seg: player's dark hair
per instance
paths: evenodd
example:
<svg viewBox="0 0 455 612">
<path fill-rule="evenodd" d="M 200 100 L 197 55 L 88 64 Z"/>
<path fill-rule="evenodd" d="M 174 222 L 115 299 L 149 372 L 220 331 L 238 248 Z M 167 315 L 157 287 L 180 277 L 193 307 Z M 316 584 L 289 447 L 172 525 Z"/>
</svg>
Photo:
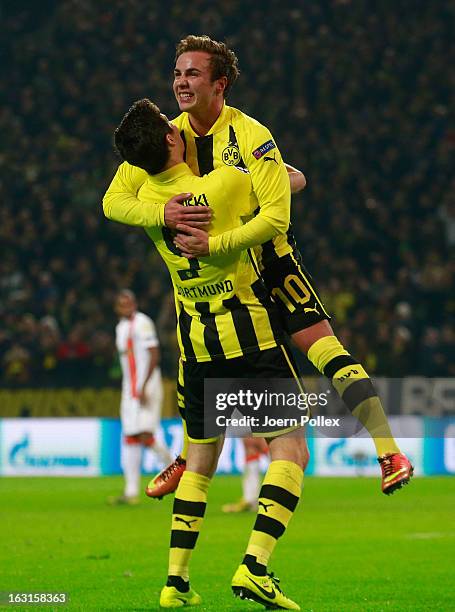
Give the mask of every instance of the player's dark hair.
<svg viewBox="0 0 455 612">
<path fill-rule="evenodd" d="M 150 174 L 156 174 L 162 171 L 169 158 L 169 151 L 165 136 L 173 131 L 165 119 L 160 114 L 160 109 L 146 97 L 135 102 L 124 116 L 120 124 L 115 131 L 114 137 L 115 147 L 122 160 L 146 170 Z"/>
<path fill-rule="evenodd" d="M 118 299 L 121 297 L 127 297 L 133 301 L 137 303 L 137 299 L 135 294 L 132 290 L 124 288 L 122 289 L 121 289 L 117 292 L 116 299 Z"/>
<path fill-rule="evenodd" d="M 225 43 L 213 40 L 209 36 L 203 35 L 202 36 L 188 35 L 177 44 L 176 51 L 175 62 L 182 53 L 198 51 L 205 52 L 211 55 L 210 61 L 211 67 L 212 82 L 224 76 L 227 78 L 227 84 L 223 94 L 225 98 L 237 79 L 240 73 L 238 66 L 238 59 L 233 51 L 229 49 Z"/>
</svg>

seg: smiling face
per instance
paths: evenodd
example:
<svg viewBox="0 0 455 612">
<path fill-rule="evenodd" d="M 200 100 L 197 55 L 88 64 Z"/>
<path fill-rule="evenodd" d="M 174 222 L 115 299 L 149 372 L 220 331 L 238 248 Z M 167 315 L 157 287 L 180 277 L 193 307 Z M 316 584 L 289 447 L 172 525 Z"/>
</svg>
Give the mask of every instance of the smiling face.
<svg viewBox="0 0 455 612">
<path fill-rule="evenodd" d="M 210 61 L 210 54 L 202 51 L 192 51 L 181 54 L 177 59 L 174 71 L 174 79 L 173 88 L 180 110 L 201 116 L 205 113 L 213 113 L 214 107 L 218 107 L 223 98 L 223 92 L 226 86 L 227 81 L 226 76 L 216 80 L 212 80 L 212 69 Z"/>
</svg>

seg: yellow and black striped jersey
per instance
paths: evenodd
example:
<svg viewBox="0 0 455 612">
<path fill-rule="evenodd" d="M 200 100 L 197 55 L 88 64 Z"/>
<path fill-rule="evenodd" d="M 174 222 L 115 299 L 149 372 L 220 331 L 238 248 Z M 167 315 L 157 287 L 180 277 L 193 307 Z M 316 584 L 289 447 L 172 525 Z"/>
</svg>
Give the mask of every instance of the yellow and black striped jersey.
<svg viewBox="0 0 455 612">
<path fill-rule="evenodd" d="M 280 257 L 292 252 L 295 244 L 289 225 L 290 213 L 290 190 L 289 179 L 279 151 L 268 129 L 255 120 L 236 109 L 225 105 L 219 117 L 207 135 L 200 137 L 192 129 L 188 113 L 183 113 L 173 120 L 180 130 L 186 146 L 185 160 L 194 173 L 201 176 L 217 168 L 232 166 L 245 169 L 250 173 L 253 189 L 254 208 L 260 208 L 260 214 L 251 222 L 231 233 L 209 238 L 210 254 L 225 253 L 232 249 L 255 247 L 255 252 L 261 269 Z M 122 222 L 141 226 L 164 225 L 164 202 L 157 208 L 144 207 L 137 197 L 137 193 L 148 176 L 146 172 L 126 163 L 121 164 L 104 197 L 103 206 L 108 208 L 110 218 L 122 217 Z"/>
<path fill-rule="evenodd" d="M 278 215 L 287 215 L 290 205 L 290 187 L 288 175 L 279 150 L 269 130 L 259 122 L 235 108 L 224 105 L 221 114 L 206 136 L 198 136 L 191 126 L 190 115 L 185 112 L 172 121 L 180 130 L 186 144 L 185 160 L 195 174 L 202 176 L 215 168 L 233 166 L 248 169 L 252 182 L 254 194 L 261 209 L 273 202 Z M 266 266 L 277 258 L 292 252 L 295 244 L 291 230 L 287 226 L 286 230 L 260 246 L 254 249 L 261 268 Z"/>
<path fill-rule="evenodd" d="M 254 257 L 247 251 L 238 249 L 222 255 L 190 260 L 183 257 L 174 243 L 170 228 L 155 225 L 145 229 L 167 265 L 173 282 L 178 322 L 177 336 L 183 360 L 205 361 L 238 357 L 252 351 L 263 350 L 277 346 L 281 336 L 276 309 L 256 271 Z M 154 176 L 149 176 L 138 189 L 137 198 L 143 205 L 142 211 L 155 207 L 159 211 L 174 194 L 182 192 L 193 193 L 192 198 L 184 204 L 209 206 L 213 212 L 210 234 L 215 235 L 242 227 L 242 219 L 251 215 L 255 204 L 251 197 L 251 181 L 249 175 L 239 169 L 226 166 L 218 169 L 203 177 L 195 176 L 187 164 L 182 163 Z M 123 220 L 118 210 L 115 219 L 127 223 L 131 222 L 131 210 L 126 206 Z M 110 217 L 109 207 L 105 206 L 105 214 Z M 123 168 L 127 173 L 131 166 Z"/>
<path fill-rule="evenodd" d="M 156 202 L 155 207 L 137 198 L 138 193 L 148 176 L 144 170 L 124 162 L 119 167 L 103 199 L 103 207 L 107 217 L 126 224 L 144 227 L 165 226 L 164 213 L 166 202 Z M 216 235 L 209 235 L 209 255 L 220 255 L 234 250 L 247 249 L 270 240 L 275 236 L 286 231 L 288 227 L 289 207 L 284 207 L 282 203 L 271 200 L 264 204 L 259 214 L 251 218 L 252 214 L 245 216 L 242 220 L 243 224 Z M 250 192 L 251 208 L 254 214 L 257 202 L 253 192 Z M 239 170 L 249 172 L 240 167 Z M 225 204 L 229 205 L 228 199 Z"/>
</svg>

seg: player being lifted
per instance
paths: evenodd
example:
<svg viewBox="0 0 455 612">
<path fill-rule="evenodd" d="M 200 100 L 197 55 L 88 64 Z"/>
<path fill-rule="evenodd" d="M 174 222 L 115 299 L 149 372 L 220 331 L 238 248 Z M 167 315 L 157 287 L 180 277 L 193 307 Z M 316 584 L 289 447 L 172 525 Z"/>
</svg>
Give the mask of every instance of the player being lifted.
<svg viewBox="0 0 455 612">
<path fill-rule="evenodd" d="M 258 274 L 255 259 L 247 250 L 256 234 L 242 220 L 253 212 L 256 203 L 251 197 L 250 175 L 234 167 L 221 167 L 202 177 L 195 176 L 184 160 L 184 144 L 178 128 L 170 123 L 154 104 L 145 99 L 135 103 L 123 119 L 115 135 L 116 146 L 122 158 L 146 170 L 150 176 L 140 187 L 137 200 L 132 206 L 113 210 L 107 201 L 102 204 L 107 217 L 129 224 L 143 225 L 168 267 L 174 287 L 178 324 L 177 334 L 181 356 L 178 386 L 180 404 L 183 409 L 189 438 L 187 467 L 177 487 L 173 509 L 168 578 L 160 597 L 160 605 L 167 608 L 201 604 L 201 598 L 189 585 L 189 560 L 197 541 L 206 508 L 208 486 L 215 471 L 223 440 L 223 432 L 206 433 L 207 411 L 215 412 L 215 406 L 204 406 L 204 380 L 208 378 L 275 379 L 279 378 L 294 379 L 295 394 L 303 392 L 291 354 L 284 340 L 277 310 Z M 271 459 L 259 497 L 259 509 L 243 560 L 232 579 L 232 589 L 236 595 L 254 600 L 267 607 L 300 610 L 299 606 L 283 594 L 267 567 L 278 538 L 283 535 L 299 500 L 304 470 L 309 458 L 303 431 L 289 430 L 266 430 L 260 428 L 255 432 L 267 438 Z M 179 251 L 168 228 L 162 225 L 165 203 L 175 192 L 183 190 L 194 195 L 187 205 L 201 201 L 213 211 L 210 258 L 187 260 Z M 264 220 L 253 219 L 250 223 L 264 237 L 287 231 L 290 211 L 290 190 L 287 184 L 280 207 L 281 217 L 274 222 L 264 225 Z M 277 164 L 271 176 L 286 178 L 286 170 L 276 149 Z M 268 210 L 271 219 L 277 204 Z"/>
<path fill-rule="evenodd" d="M 181 132 L 186 145 L 185 160 L 195 173 L 203 175 L 215 168 L 234 166 L 249 170 L 259 209 L 258 219 L 273 204 L 283 202 L 287 187 L 285 176 L 275 177 L 273 171 L 278 163 L 276 144 L 269 131 L 255 120 L 224 102 L 239 74 L 237 56 L 223 43 L 215 41 L 206 36 L 188 36 L 177 44 L 173 88 L 181 113 L 173 122 Z M 326 375 L 352 414 L 357 417 L 372 436 L 382 471 L 382 491 L 388 495 L 410 481 L 413 469 L 408 459 L 400 450 L 392 434 L 380 400 L 368 375 L 362 366 L 342 345 L 334 334 L 329 317 L 303 263 L 290 229 L 285 235 L 279 235 L 263 244 L 256 252 L 262 276 L 270 294 L 279 306 L 284 327 L 296 345 L 322 374 Z M 186 257 L 202 256 L 212 252 L 212 240 L 203 230 L 209 218 L 206 210 L 186 212 L 174 199 L 168 203 L 161 220 L 169 228 L 187 232 L 187 236 L 178 235 L 177 244 Z M 113 210 L 128 210 L 137 202 L 136 195 L 147 174 L 122 163 L 105 196 L 105 200 Z M 153 480 L 147 490 L 148 495 L 159 497 L 174 490 L 185 467 L 185 445 L 179 458 Z"/>
</svg>

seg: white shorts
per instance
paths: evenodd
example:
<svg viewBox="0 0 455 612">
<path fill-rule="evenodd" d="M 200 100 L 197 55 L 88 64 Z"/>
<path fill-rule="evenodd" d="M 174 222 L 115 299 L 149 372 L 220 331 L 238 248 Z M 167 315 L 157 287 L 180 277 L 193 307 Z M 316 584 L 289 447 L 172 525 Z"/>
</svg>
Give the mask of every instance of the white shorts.
<svg viewBox="0 0 455 612">
<path fill-rule="evenodd" d="M 122 394 L 120 413 L 123 435 L 130 436 L 146 432 L 155 433 L 159 427 L 161 416 L 161 410 L 163 398 L 163 390 L 161 378 L 152 376 L 146 386 L 147 404 L 141 405 L 138 398 L 132 398 L 128 395 Z"/>
</svg>

